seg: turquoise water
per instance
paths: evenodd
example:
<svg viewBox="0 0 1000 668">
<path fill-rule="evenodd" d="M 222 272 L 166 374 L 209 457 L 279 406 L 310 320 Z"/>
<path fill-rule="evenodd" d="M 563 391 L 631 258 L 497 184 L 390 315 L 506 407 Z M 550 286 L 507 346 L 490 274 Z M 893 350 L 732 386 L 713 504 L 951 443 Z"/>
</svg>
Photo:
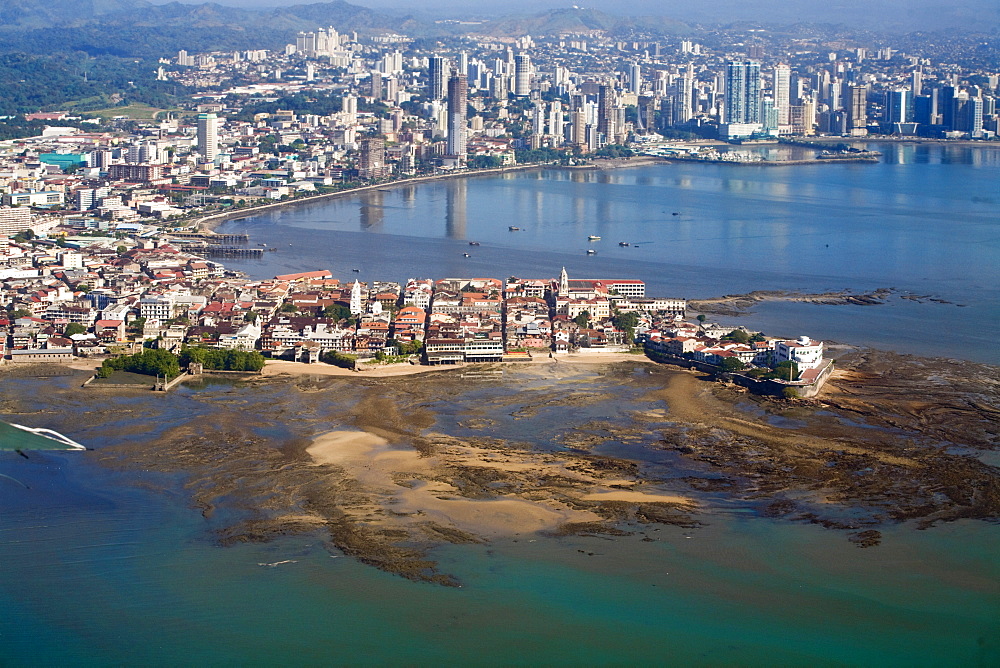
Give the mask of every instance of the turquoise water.
<svg viewBox="0 0 1000 668">
<path fill-rule="evenodd" d="M 877 145 L 884 155 L 879 164 L 816 165 L 779 168 L 691 164 L 657 165 L 608 171 L 551 170 L 510 173 L 371 191 L 361 196 L 301 205 L 223 225 L 222 231 L 249 232 L 253 241 L 279 250 L 259 260 L 226 262 L 259 278 L 308 269 L 328 269 L 343 280 L 403 280 L 412 276 L 555 277 L 565 265 L 571 276 L 642 279 L 651 295 L 702 298 L 762 289 L 807 291 L 898 289 L 900 295 L 931 296 L 951 303 L 917 303 L 895 297 L 884 307 L 821 307 L 805 304 L 768 305 L 758 310 L 751 323 L 777 335 L 802 335 L 875 346 L 924 355 L 942 355 L 998 364 L 1000 350 L 989 334 L 1000 319 L 1000 193 L 1000 148 L 919 145 Z M 589 244 L 587 235 L 600 235 L 603 240 Z"/>
<path fill-rule="evenodd" d="M 645 525 L 626 538 L 520 536 L 483 545 L 446 546 L 431 555 L 464 586 L 455 589 L 411 582 L 363 565 L 326 546 L 319 535 L 219 548 L 213 534 L 232 514 L 224 505 L 209 519 L 192 506 L 185 472 L 167 474 L 98 464 L 102 449 L 129 443 L 137 449 L 163 429 L 233 410 L 256 414 L 268 407 L 281 416 L 294 409 L 311 424 L 354 401 L 345 380 L 320 393 L 310 384 L 301 393 L 276 383 L 253 388 L 213 380 L 163 396 L 56 393 L 42 401 L 44 385 L 70 390 L 74 380 L 18 379 L 0 389 L 0 399 L 18 398 L 21 410 L 75 436 L 95 452 L 0 454 L 0 603 L 0 665 L 533 665 L 988 666 L 1000 663 L 1000 525 L 960 521 L 917 532 L 912 525 L 882 527 L 882 545 L 859 550 L 841 532 L 758 517 L 751 506 L 707 498 L 699 529 Z M 513 371 L 504 382 L 464 386 L 457 397 L 425 404 L 439 415 L 434 429 L 460 435 L 463 410 L 496 420 L 483 434 L 504 433 L 546 449 L 558 449 L 558 433 L 596 419 L 624 420 L 630 411 L 650 408 L 641 398 L 653 380 L 562 370 L 558 385 L 572 391 L 621 387 L 621 394 L 589 406 L 517 419 L 510 412 L 553 383 Z M 273 425 L 276 440 L 289 436 L 287 427 Z M 644 463 L 670 466 L 668 458 Z"/>
<path fill-rule="evenodd" d="M 522 537 L 481 546 L 448 546 L 431 555 L 464 584 L 457 589 L 408 582 L 345 558 L 315 535 L 221 548 L 212 533 L 237 511 L 223 507 L 209 520 L 193 507 L 185 473 L 166 474 L 98 464 L 102 449 L 129 444 L 138 450 L 173 426 L 226 414 L 269 415 L 276 421 L 253 429 L 277 443 L 358 399 L 352 391 L 300 394 L 271 384 L 253 389 L 215 381 L 162 396 L 73 393 L 75 380 L 6 378 L 0 388 L 4 420 L 59 429 L 94 452 L 0 454 L 0 666 L 207 665 L 585 665 L 1000 666 L 1000 524 L 961 521 L 918 532 L 910 525 L 881 527 L 882 545 L 859 550 L 840 532 L 759 517 L 749 505 L 710 498 L 699 529 L 648 526 L 627 539 Z M 858 308 L 776 303 L 764 305 L 744 322 L 781 334 L 798 334 L 995 362 L 1000 354 L 991 334 L 1000 318 L 998 291 L 998 150 L 935 146 L 889 146 L 880 165 L 828 165 L 791 170 L 684 164 L 601 173 L 550 171 L 442 182 L 295 208 L 229 225 L 279 249 L 260 263 L 233 263 L 258 276 L 327 267 L 343 278 L 404 279 L 411 275 L 555 276 L 564 264 L 573 275 L 642 278 L 654 294 L 694 297 L 757 289 L 811 290 L 893 287 L 954 302 L 919 304 L 896 298 L 885 306 Z M 494 402 L 488 432 L 556 450 L 563 421 L 626 420 L 644 390 L 622 387 L 616 401 L 539 411 L 537 418 L 517 420 Z M 462 410 L 498 395 L 492 386 L 465 386 L 463 404 L 443 395 L 428 406 L 439 414 L 436 428 L 462 436 Z M 679 456 L 654 458 L 635 444 L 609 443 L 603 453 L 634 456 L 646 465 L 689 475 Z M 587 234 L 601 234 L 598 256 L 584 256 Z M 517 391 L 543 391 L 549 384 L 541 378 Z"/>
<path fill-rule="evenodd" d="M 0 530 L 0 557 L 5 573 L 0 591 L 0 664 L 9 665 L 236 665 L 441 665 L 825 665 L 988 666 L 1000 661 L 1000 567 L 996 558 L 1000 527 L 962 522 L 919 533 L 907 527 L 888 530 L 879 549 L 859 550 L 834 532 L 731 514 L 712 515 L 707 526 L 693 531 L 669 527 L 647 533 L 656 540 L 576 538 L 446 548 L 436 555 L 464 581 L 460 590 L 412 583 L 327 552 L 316 539 L 286 539 L 270 544 L 217 548 L 206 538 L 204 521 L 175 497 L 121 487 L 115 479 L 63 454 L 32 460 L 34 487 L 14 503 L 6 490 Z"/>
</svg>

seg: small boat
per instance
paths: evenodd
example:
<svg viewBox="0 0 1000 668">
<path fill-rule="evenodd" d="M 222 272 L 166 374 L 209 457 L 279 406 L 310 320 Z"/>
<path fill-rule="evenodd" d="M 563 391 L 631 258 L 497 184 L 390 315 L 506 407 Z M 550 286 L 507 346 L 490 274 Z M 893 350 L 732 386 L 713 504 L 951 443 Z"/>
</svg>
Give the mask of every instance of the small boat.
<svg viewBox="0 0 1000 668">
<path fill-rule="evenodd" d="M 589 241 L 594 241 L 601 240 L 601 237 L 596 235 L 589 235 L 588 238 Z"/>
<path fill-rule="evenodd" d="M 463 253 L 463 257 L 468 258 L 472 256 L 468 253 Z"/>
<path fill-rule="evenodd" d="M 672 216 L 678 216 L 681 214 L 678 212 L 674 212 L 673 211 Z"/>
<path fill-rule="evenodd" d="M 351 270 L 355 273 L 360 273 L 360 269 L 356 268 L 355 268 Z"/>
<path fill-rule="evenodd" d="M 617 244 L 621 247 L 627 247 L 631 244 L 628 242 L 627 242 L 622 241 Z"/>
<path fill-rule="evenodd" d="M 480 246 L 480 242 L 475 241 L 471 241 L 467 243 L 469 244 L 467 245 L 474 246 Z"/>
<path fill-rule="evenodd" d="M 265 243 L 260 243 L 258 244 L 262 247 L 267 247 L 267 244 Z"/>
<path fill-rule="evenodd" d="M 597 251 L 593 249 L 589 249 L 585 252 L 589 255 L 594 255 L 598 252 Z"/>
<path fill-rule="evenodd" d="M 0 450 L 86 450 L 86 447 L 67 437 L 51 429 L 39 428 L 32 428 L 12 423 L 0 422 Z"/>
<path fill-rule="evenodd" d="M 509 226 L 508 229 L 510 231 L 519 231 L 520 229 L 519 227 L 513 226 Z"/>
</svg>

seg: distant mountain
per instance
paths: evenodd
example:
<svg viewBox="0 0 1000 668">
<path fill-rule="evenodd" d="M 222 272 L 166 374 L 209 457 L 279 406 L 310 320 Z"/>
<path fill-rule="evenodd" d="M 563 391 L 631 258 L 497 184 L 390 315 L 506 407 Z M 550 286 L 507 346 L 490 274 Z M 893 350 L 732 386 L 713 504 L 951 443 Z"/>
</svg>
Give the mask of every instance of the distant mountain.
<svg viewBox="0 0 1000 668">
<path fill-rule="evenodd" d="M 573 7 L 556 9 L 529 16 L 504 18 L 485 24 L 484 32 L 497 36 L 511 36 L 570 33 L 584 33 L 596 30 L 604 31 L 613 34 L 623 34 L 633 29 L 652 30 L 660 32 L 673 33 L 688 27 L 684 23 L 665 17 L 634 17 L 614 16 L 598 10 Z"/>
<path fill-rule="evenodd" d="M 46 27 L 90 21 L 109 14 L 146 11 L 153 5 L 143 0 L 4 0 L 0 12 L 0 25 L 15 25 L 25 27 Z"/>
</svg>

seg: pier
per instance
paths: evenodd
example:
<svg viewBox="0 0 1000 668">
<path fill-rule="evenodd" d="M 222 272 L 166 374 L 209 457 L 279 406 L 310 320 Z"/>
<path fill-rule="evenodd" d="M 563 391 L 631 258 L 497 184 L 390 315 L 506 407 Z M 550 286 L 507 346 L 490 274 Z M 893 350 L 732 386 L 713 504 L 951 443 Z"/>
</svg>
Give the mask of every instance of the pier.
<svg viewBox="0 0 1000 668">
<path fill-rule="evenodd" d="M 267 249 L 232 246 L 186 244 L 179 247 L 182 252 L 211 257 L 261 257 Z"/>
<path fill-rule="evenodd" d="M 209 232 L 171 232 L 167 234 L 167 237 L 185 240 L 195 240 L 204 242 L 210 244 L 244 244 L 249 243 L 249 234 L 217 234 Z"/>
</svg>

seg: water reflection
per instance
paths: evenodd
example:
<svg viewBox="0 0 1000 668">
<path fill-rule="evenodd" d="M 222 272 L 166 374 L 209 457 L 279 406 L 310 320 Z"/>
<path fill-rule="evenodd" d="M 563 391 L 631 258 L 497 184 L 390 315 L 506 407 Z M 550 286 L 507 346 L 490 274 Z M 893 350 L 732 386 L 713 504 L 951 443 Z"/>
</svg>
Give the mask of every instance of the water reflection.
<svg viewBox="0 0 1000 668">
<path fill-rule="evenodd" d="M 384 220 L 384 194 L 379 190 L 368 191 L 363 197 L 359 211 L 360 225 L 362 230 L 371 230 L 381 227 Z"/>
<path fill-rule="evenodd" d="M 446 194 L 446 234 L 448 238 L 457 239 L 465 239 L 467 232 L 467 195 L 468 181 L 464 179 L 455 179 L 448 182 Z"/>
</svg>

